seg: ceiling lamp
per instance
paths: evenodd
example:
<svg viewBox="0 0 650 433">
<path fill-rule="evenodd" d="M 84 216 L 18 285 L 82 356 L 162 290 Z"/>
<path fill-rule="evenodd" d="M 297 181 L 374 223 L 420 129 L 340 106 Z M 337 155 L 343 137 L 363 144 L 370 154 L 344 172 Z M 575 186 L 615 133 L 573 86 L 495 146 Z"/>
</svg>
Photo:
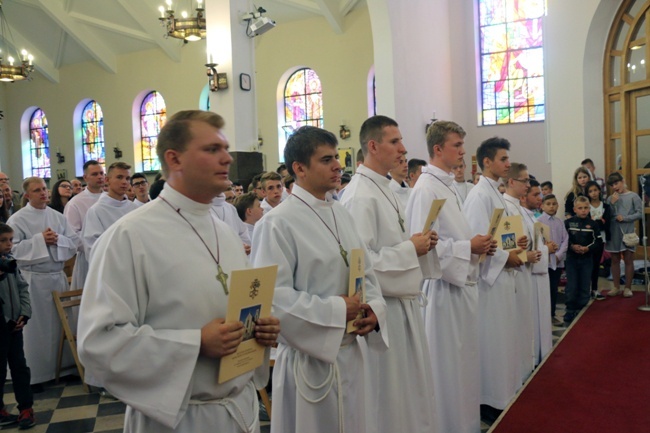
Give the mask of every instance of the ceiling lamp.
<svg viewBox="0 0 650 433">
<path fill-rule="evenodd" d="M 2 1 L 0 0 L 0 30 L 2 38 L 0 52 L 0 82 L 12 82 L 27 79 L 34 70 L 33 61 L 33 56 L 23 49 L 20 53 L 15 49 L 15 45 L 11 31 L 2 8 Z M 12 50 L 20 61 L 16 62 L 15 58 L 11 54 Z"/>
<path fill-rule="evenodd" d="M 159 19 L 161 23 L 166 29 L 166 35 L 174 38 L 181 39 L 187 42 L 198 41 L 206 38 L 206 23 L 203 5 L 203 0 L 197 0 L 196 16 L 190 17 L 186 11 L 182 11 L 180 18 L 175 16 L 172 7 L 172 0 L 166 0 L 167 9 L 163 6 L 158 7 L 161 14 Z M 191 7 L 191 0 L 188 1 Z"/>
</svg>

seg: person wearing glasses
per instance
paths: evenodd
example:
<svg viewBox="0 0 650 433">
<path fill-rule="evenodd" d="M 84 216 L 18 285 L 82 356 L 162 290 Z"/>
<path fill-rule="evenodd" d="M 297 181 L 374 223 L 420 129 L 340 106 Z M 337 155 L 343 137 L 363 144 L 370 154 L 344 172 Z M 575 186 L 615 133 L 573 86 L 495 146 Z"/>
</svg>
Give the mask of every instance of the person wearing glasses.
<svg viewBox="0 0 650 433">
<path fill-rule="evenodd" d="M 0 171 L 0 190 L 4 195 L 4 201 L 3 205 L 10 216 L 21 208 L 21 198 L 20 194 L 16 191 L 12 190 L 9 181 L 9 177 L 4 173 Z"/>
<path fill-rule="evenodd" d="M 68 202 L 72 196 L 72 186 L 70 182 L 66 179 L 62 179 L 55 183 L 52 189 L 50 202 L 48 206 L 61 213 L 63 213 L 65 207 Z"/>
<path fill-rule="evenodd" d="M 136 204 L 139 207 L 151 201 L 148 191 L 149 191 L 149 184 L 147 179 L 145 175 L 141 173 L 135 173 L 131 178 L 131 186 L 134 191 L 136 196 L 132 203 Z"/>
</svg>

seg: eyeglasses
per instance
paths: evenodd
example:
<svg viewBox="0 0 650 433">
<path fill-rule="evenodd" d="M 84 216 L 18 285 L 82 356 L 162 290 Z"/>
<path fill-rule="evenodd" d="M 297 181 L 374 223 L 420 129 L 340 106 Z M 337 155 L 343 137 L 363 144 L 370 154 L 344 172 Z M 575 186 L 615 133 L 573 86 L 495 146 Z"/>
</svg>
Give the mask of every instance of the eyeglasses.
<svg viewBox="0 0 650 433">
<path fill-rule="evenodd" d="M 141 182 L 136 182 L 132 184 L 132 187 L 137 187 L 145 185 L 149 182 L 147 181 L 139 181 Z"/>
<path fill-rule="evenodd" d="M 531 180 L 530 178 L 527 178 L 523 179 L 511 179 L 522 183 L 529 184 Z"/>
</svg>

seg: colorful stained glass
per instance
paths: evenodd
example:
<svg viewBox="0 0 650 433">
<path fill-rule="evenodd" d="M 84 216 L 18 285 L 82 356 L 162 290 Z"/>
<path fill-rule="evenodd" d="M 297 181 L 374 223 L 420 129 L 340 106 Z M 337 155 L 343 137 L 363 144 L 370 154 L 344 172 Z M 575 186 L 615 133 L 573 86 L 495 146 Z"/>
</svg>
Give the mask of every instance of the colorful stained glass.
<svg viewBox="0 0 650 433">
<path fill-rule="evenodd" d="M 544 120 L 543 43 L 542 22 L 545 11 L 545 0 L 479 0 L 479 27 L 481 52 L 482 124 L 487 125 Z"/>
<path fill-rule="evenodd" d="M 36 109 L 32 115 L 30 121 L 30 149 L 31 171 L 31 175 L 45 179 L 51 178 L 51 169 L 49 141 L 48 124 L 47 119 L 44 113 L 41 109 Z"/>
<path fill-rule="evenodd" d="M 157 156 L 156 151 L 157 138 L 158 134 L 166 122 L 166 106 L 163 98 L 157 91 L 153 91 L 144 97 L 140 110 L 141 116 L 141 144 L 142 166 L 142 171 L 149 172 L 160 170 L 160 163 Z"/>
<path fill-rule="evenodd" d="M 83 154 L 83 161 L 84 163 L 90 160 L 95 160 L 105 167 L 105 143 L 104 136 L 103 113 L 100 105 L 95 101 L 90 101 L 84 108 L 82 114 L 81 127 Z"/>
<path fill-rule="evenodd" d="M 305 125 L 310 125 L 319 127 L 323 126 L 322 89 L 320 80 L 316 72 L 308 68 L 304 68 L 297 71 L 289 77 L 285 86 L 284 96 L 285 118 L 285 125 L 289 125 L 294 130 Z M 291 132 L 286 132 L 287 139 Z"/>
</svg>

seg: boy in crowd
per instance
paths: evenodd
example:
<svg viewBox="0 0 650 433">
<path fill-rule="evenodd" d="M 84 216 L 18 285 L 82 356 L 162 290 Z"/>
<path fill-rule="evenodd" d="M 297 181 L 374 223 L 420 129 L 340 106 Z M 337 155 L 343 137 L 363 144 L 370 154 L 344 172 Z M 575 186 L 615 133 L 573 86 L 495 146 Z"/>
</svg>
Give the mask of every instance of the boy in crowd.
<svg viewBox="0 0 650 433">
<path fill-rule="evenodd" d="M 541 183 L 541 188 L 542 196 L 545 197 L 553 194 L 553 186 L 552 182 L 548 181 L 546 181 Z"/>
<path fill-rule="evenodd" d="M 282 178 L 277 172 L 267 172 L 260 179 L 262 188 L 264 192 L 265 197 L 261 204 L 265 214 L 279 205 L 282 200 L 282 195 L 283 189 L 282 182 Z"/>
<path fill-rule="evenodd" d="M 413 158 L 408 160 L 408 181 L 409 187 L 413 188 L 415 184 L 420 176 L 422 172 L 422 168 L 427 166 L 427 162 L 421 159 Z"/>
<path fill-rule="evenodd" d="M 556 306 L 558 293 L 558 288 L 562 271 L 564 268 L 564 261 L 568 247 L 568 234 L 564 225 L 564 221 L 556 216 L 559 205 L 557 199 L 552 193 L 543 197 L 542 207 L 543 213 L 538 220 L 550 227 L 550 239 L 557 247 L 555 252 L 549 254 L 549 266 L 548 270 L 549 278 L 551 301 L 551 312 L 552 324 L 555 326 L 562 326 L 563 322 L 555 317 Z"/>
<path fill-rule="evenodd" d="M 260 205 L 260 202 L 254 192 L 248 192 L 250 193 L 243 194 L 235 199 L 234 205 L 237 210 L 238 215 L 248 230 L 249 236 L 252 240 L 254 226 L 263 215 L 263 211 Z"/>
<path fill-rule="evenodd" d="M 588 198 L 581 196 L 575 199 L 574 206 L 575 216 L 565 220 L 565 226 L 569 235 L 567 262 L 566 310 L 564 321 L 566 325 L 570 324 L 584 306 L 588 303 L 590 296 L 592 261 L 592 254 L 596 246 L 596 239 L 595 224 L 591 218 Z"/>
<path fill-rule="evenodd" d="M 292 175 L 288 175 L 284 177 L 282 182 L 283 182 L 285 192 L 289 195 L 291 194 L 292 188 L 295 181 L 295 180 Z"/>
<path fill-rule="evenodd" d="M 139 207 L 151 201 L 149 194 L 149 185 L 148 181 L 146 177 L 143 173 L 135 173 L 130 180 L 131 186 L 135 193 L 135 198 L 133 201 L 134 204 Z"/>
<path fill-rule="evenodd" d="M 30 385 L 31 373 L 27 365 L 23 348 L 23 336 L 22 329 L 32 315 L 28 285 L 18 270 L 15 259 L 10 255 L 13 244 L 14 230 L 8 225 L 0 222 L 0 296 L 3 316 L 0 320 L 0 426 L 6 426 L 17 422 L 19 429 L 26 429 L 35 425 L 35 419 L 33 409 L 33 397 Z M 7 375 L 7 362 L 9 365 L 15 398 L 18 404 L 19 416 L 8 413 L 5 408 L 3 397 L 4 386 Z"/>
</svg>

